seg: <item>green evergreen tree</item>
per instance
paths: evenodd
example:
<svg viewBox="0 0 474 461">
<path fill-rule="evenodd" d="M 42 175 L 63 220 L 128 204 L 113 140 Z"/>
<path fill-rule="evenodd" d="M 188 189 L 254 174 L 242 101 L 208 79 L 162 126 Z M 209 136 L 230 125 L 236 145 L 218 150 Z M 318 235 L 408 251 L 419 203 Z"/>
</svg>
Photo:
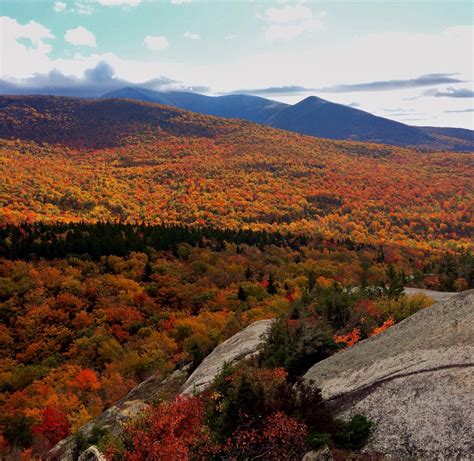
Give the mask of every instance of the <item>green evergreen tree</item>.
<svg viewBox="0 0 474 461">
<path fill-rule="evenodd" d="M 273 295 L 277 293 L 277 288 L 272 274 L 270 274 L 268 282 L 267 290 L 270 295 Z"/>
<path fill-rule="evenodd" d="M 237 296 L 238 300 L 242 301 L 242 302 L 246 301 L 247 297 L 247 294 L 241 285 L 238 290 Z"/>
</svg>

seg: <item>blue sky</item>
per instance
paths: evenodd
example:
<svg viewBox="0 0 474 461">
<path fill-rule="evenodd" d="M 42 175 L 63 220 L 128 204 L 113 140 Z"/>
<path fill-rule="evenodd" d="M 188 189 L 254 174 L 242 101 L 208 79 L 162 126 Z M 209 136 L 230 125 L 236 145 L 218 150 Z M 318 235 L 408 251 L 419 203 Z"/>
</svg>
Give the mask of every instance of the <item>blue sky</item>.
<svg viewBox="0 0 474 461">
<path fill-rule="evenodd" d="M 455 126 L 473 128 L 473 3 L 469 1 L 304 1 L 298 0 L 255 2 L 176 0 L 64 0 L 60 1 L 0 0 L 0 14 L 2 18 L 0 74 L 5 88 L 50 87 L 56 85 L 89 86 L 99 93 L 110 86 L 146 82 L 147 86 L 156 89 L 192 89 L 218 94 L 240 90 L 292 103 L 313 94 L 411 124 Z"/>
</svg>

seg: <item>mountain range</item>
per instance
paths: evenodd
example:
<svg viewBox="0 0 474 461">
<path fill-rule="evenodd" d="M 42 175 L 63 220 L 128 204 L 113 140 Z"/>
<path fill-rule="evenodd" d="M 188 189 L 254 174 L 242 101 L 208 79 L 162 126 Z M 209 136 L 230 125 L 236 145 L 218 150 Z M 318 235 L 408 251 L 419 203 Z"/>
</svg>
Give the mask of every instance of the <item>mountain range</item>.
<svg viewBox="0 0 474 461">
<path fill-rule="evenodd" d="M 118 220 L 127 222 L 174 223 L 255 229 L 324 232 L 336 238 L 350 237 L 357 241 L 379 242 L 388 239 L 399 242 L 433 241 L 433 245 L 453 238 L 467 245 L 472 233 L 468 225 L 472 207 L 472 171 L 470 154 L 447 151 L 437 153 L 379 144 L 325 139 L 295 133 L 243 120 L 206 115 L 169 106 L 127 99 L 84 99 L 52 96 L 0 96 L 0 203 L 0 223 L 46 220 L 77 221 Z"/>
<path fill-rule="evenodd" d="M 415 127 L 371 114 L 355 108 L 331 102 L 315 96 L 311 96 L 293 105 L 283 103 L 252 95 L 240 94 L 217 96 L 208 96 L 195 93 L 178 91 L 160 92 L 138 87 L 127 87 L 104 94 L 102 98 L 124 98 L 161 104 L 175 107 L 199 113 L 227 118 L 238 118 L 307 135 L 331 139 L 359 141 L 439 150 L 470 151 L 474 150 L 474 131 L 465 129 L 432 127 Z"/>
</svg>

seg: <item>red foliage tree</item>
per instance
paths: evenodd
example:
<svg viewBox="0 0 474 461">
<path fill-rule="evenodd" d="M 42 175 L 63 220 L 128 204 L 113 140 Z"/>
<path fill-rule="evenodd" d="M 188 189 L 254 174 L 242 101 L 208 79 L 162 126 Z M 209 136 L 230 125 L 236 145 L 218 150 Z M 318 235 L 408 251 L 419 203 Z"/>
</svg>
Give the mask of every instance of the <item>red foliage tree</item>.
<svg viewBox="0 0 474 461">
<path fill-rule="evenodd" d="M 43 410 L 40 421 L 32 427 L 32 431 L 40 440 L 45 449 L 48 450 L 61 440 L 68 436 L 70 433 L 70 425 L 65 413 L 62 410 L 55 408 L 48 407 Z"/>
<path fill-rule="evenodd" d="M 94 391 L 100 389 L 100 383 L 97 374 L 94 370 L 88 369 L 84 369 L 79 372 L 76 377 L 74 381 L 70 382 L 70 385 L 82 391 Z"/>
</svg>

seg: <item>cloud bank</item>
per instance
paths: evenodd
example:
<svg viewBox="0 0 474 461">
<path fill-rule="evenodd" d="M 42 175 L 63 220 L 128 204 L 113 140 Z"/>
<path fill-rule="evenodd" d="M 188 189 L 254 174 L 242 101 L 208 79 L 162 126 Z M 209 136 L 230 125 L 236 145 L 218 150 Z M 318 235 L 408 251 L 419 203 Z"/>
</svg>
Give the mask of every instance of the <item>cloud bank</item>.
<svg viewBox="0 0 474 461">
<path fill-rule="evenodd" d="M 451 87 L 443 90 L 430 90 L 423 93 L 424 96 L 444 97 L 457 98 L 474 98 L 474 90 L 467 88 L 455 88 Z"/>
<path fill-rule="evenodd" d="M 446 110 L 443 112 L 448 113 L 465 113 L 474 112 L 474 108 L 466 108 L 468 109 L 452 110 Z"/>
<path fill-rule="evenodd" d="M 359 92 L 390 91 L 404 89 L 408 89 L 420 87 L 432 86 L 451 83 L 451 84 L 465 82 L 452 76 L 457 74 L 447 73 L 435 73 L 433 74 L 427 74 L 413 79 L 377 81 L 365 83 L 351 84 L 342 84 L 321 88 L 318 91 L 326 93 L 340 93 Z"/>
<path fill-rule="evenodd" d="M 311 88 L 306 88 L 302 86 L 289 85 L 287 86 L 278 86 L 265 88 L 249 89 L 245 89 L 235 90 L 225 94 L 248 94 L 264 96 L 278 96 L 300 94 L 302 94 L 316 90 Z"/>
<path fill-rule="evenodd" d="M 65 41 L 74 45 L 93 47 L 97 47 L 96 39 L 95 35 L 91 32 L 85 28 L 81 26 L 74 29 L 67 30 L 65 34 Z"/>
<path fill-rule="evenodd" d="M 274 87 L 247 89 L 232 91 L 231 94 L 240 93 L 258 95 L 290 95 L 307 93 L 311 92 L 322 93 L 341 93 L 364 92 L 392 91 L 422 87 L 440 85 L 449 83 L 453 84 L 462 83 L 465 81 L 454 77 L 454 73 L 438 73 L 434 74 L 427 74 L 413 79 L 377 81 L 365 83 L 349 84 L 341 84 L 319 88 L 308 88 L 303 86 L 293 85 Z M 433 90 L 423 93 L 427 95 L 459 97 L 471 97 L 468 89 L 459 89 L 449 88 L 445 91 L 437 91 Z"/>
<path fill-rule="evenodd" d="M 98 97 L 108 92 L 125 87 L 139 87 L 151 89 L 157 91 L 194 91 L 209 92 L 208 87 L 189 87 L 178 81 L 162 76 L 139 83 L 134 83 L 117 77 L 113 68 L 108 63 L 101 61 L 93 68 L 85 70 L 84 74 L 79 77 L 64 74 L 57 70 L 53 70 L 46 74 L 36 74 L 31 77 L 20 79 L 0 79 L 0 94 L 34 94 L 68 96 L 85 97 Z"/>
</svg>

